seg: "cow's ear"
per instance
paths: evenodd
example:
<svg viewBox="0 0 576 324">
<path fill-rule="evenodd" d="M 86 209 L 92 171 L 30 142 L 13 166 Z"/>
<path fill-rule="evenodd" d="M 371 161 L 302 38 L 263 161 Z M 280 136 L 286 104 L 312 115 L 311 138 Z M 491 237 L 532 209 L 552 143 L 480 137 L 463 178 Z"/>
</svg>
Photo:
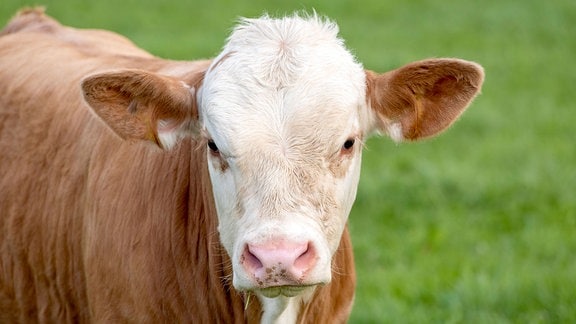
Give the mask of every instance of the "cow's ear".
<svg viewBox="0 0 576 324">
<path fill-rule="evenodd" d="M 366 71 L 367 83 L 367 97 L 368 103 L 374 113 L 373 127 L 388 134 L 396 141 L 416 140 L 436 135 L 454 122 L 467 107 L 479 92 L 484 78 L 484 72 L 482 67 L 476 63 L 455 59 L 430 59 L 412 63 L 395 70 L 382 74 Z"/>
<path fill-rule="evenodd" d="M 153 142 L 162 148 L 170 148 L 182 137 L 195 129 L 198 118 L 198 111 L 196 105 L 194 85 L 200 84 L 204 73 L 198 73 L 197 80 L 192 80 L 192 86 L 178 79 L 140 70 L 121 70 L 92 75 L 82 80 L 82 88 L 85 100 L 99 117 L 117 134 L 124 139 L 148 140 Z"/>
</svg>

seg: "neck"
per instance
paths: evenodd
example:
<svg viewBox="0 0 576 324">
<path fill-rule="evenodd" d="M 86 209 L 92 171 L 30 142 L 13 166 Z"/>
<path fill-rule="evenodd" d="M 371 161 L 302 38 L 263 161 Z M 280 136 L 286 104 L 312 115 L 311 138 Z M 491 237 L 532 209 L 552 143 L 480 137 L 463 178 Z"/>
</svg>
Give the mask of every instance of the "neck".
<svg viewBox="0 0 576 324">
<path fill-rule="evenodd" d="M 301 295 L 293 297 L 279 296 L 280 297 L 270 298 L 259 295 L 258 297 L 262 306 L 263 312 L 261 320 L 261 324 L 270 324 L 275 323 L 279 324 L 290 323 L 296 323 L 300 312 L 303 305 L 309 301 L 314 293 L 314 289 L 309 289 Z"/>
</svg>

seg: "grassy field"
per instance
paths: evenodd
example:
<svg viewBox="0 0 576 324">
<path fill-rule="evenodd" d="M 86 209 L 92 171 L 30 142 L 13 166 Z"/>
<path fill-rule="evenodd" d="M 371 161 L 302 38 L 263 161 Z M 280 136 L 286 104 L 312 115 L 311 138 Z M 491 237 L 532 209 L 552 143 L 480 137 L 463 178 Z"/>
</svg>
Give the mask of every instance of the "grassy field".
<svg viewBox="0 0 576 324">
<path fill-rule="evenodd" d="M 373 138 L 368 142 L 357 202 L 350 219 L 359 279 L 356 302 L 350 323 L 576 323 L 576 65 L 576 2 L 572 0 L 524 0 L 444 1 L 328 0 L 291 2 L 277 0 L 235 1 L 137 1 L 133 0 L 63 1 L 39 0 L 35 3 L 13 0 L 1 0 L 0 20 L 6 21 L 21 6 L 35 4 L 46 5 L 49 13 L 68 25 L 112 29 L 125 35 L 156 55 L 172 58 L 189 59 L 214 56 L 220 49 L 237 16 L 256 16 L 264 12 L 279 15 L 296 10 L 313 10 L 337 20 L 347 44 L 368 69 L 384 71 L 414 60 L 429 57 L 459 57 L 479 62 L 485 67 L 487 76 L 483 93 L 452 129 L 438 138 L 421 143 L 396 145 L 386 138 Z"/>
</svg>

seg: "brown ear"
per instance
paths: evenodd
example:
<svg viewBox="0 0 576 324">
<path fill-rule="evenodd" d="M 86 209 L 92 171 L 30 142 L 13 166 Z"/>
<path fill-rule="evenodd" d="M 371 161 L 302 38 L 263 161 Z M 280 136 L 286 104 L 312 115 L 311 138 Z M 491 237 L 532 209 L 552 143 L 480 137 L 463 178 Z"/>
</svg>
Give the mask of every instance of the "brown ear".
<svg viewBox="0 0 576 324">
<path fill-rule="evenodd" d="M 484 73 L 482 67 L 476 63 L 455 59 L 430 59 L 412 63 L 398 69 L 382 74 L 366 71 L 367 81 L 367 99 L 377 117 L 376 124 L 378 128 L 385 131 L 396 140 L 417 140 L 435 135 L 450 126 L 467 107 L 479 92 L 484 78 Z"/>
<path fill-rule="evenodd" d="M 186 126 L 198 119 L 198 114 L 195 101 L 194 89 L 178 79 L 140 70 L 123 70 L 91 75 L 82 81 L 82 88 L 85 100 L 99 117 L 117 134 L 124 139 L 148 140 L 153 142 L 162 148 L 172 146 L 183 134 Z M 202 74 L 197 77 L 201 80 Z"/>
</svg>

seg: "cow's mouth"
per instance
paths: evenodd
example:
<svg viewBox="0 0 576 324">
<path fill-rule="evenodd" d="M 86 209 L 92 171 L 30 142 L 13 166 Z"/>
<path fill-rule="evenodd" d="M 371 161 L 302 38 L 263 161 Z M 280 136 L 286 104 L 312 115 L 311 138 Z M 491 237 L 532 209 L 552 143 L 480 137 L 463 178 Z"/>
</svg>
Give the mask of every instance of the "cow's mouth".
<svg viewBox="0 0 576 324">
<path fill-rule="evenodd" d="M 294 297 L 300 294 L 305 290 L 309 288 L 316 286 L 314 285 L 306 285 L 300 286 L 288 285 L 283 286 L 277 286 L 258 289 L 258 292 L 264 296 L 270 298 L 274 298 L 280 296 L 280 295 L 288 297 Z"/>
</svg>

